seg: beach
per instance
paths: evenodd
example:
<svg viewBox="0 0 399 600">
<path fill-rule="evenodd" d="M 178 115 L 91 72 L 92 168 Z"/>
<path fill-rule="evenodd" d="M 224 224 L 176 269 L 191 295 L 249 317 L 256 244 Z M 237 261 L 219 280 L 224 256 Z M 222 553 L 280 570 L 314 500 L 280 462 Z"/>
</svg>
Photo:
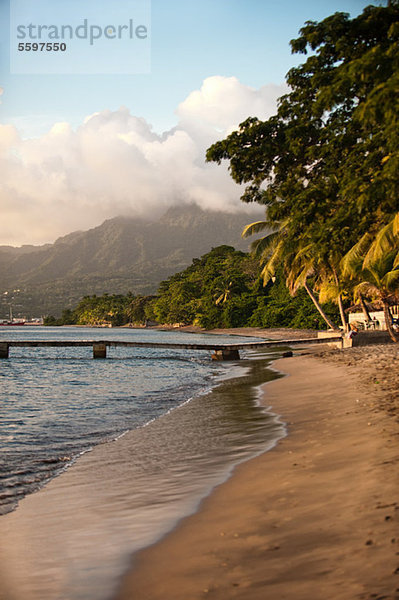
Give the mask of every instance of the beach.
<svg viewBox="0 0 399 600">
<path fill-rule="evenodd" d="M 288 376 L 264 385 L 262 402 L 273 409 L 287 423 L 288 433 L 272 450 L 236 468 L 233 476 L 204 500 L 198 512 L 182 521 L 175 530 L 159 542 L 136 556 L 115 600 L 194 600 L 202 598 L 256 600 L 279 599 L 311 600 L 399 599 L 399 489 L 397 473 L 398 460 L 398 382 L 399 348 L 391 345 L 344 350 L 320 350 L 276 361 L 273 366 Z"/>
<path fill-rule="evenodd" d="M 256 600 L 399 599 L 399 537 L 397 531 L 399 499 L 397 478 L 399 402 L 397 372 L 399 349 L 394 344 L 338 350 L 319 345 L 294 347 L 294 356 L 275 360 L 271 368 L 287 376 L 272 380 L 266 354 L 226 366 L 226 376 L 216 388 L 110 443 L 100 444 L 40 490 L 23 498 L 17 510 L 0 517 L 0 600 L 194 600 L 202 598 Z M 314 332 L 244 329 L 215 332 L 278 339 L 313 337 Z M 97 364 L 102 370 L 126 363 L 112 360 Z M 94 365 L 88 360 L 82 367 L 91 374 Z M 139 368 L 137 358 L 123 368 Z M 127 380 L 137 386 L 137 372 Z"/>
<path fill-rule="evenodd" d="M 285 434 L 285 426 L 258 405 L 259 386 L 276 376 L 267 368 L 273 355 L 265 353 L 254 359 L 252 351 L 243 361 L 226 363 L 212 361 L 209 350 L 191 354 L 140 348 L 137 352 L 128 349 L 111 352 L 107 361 L 95 361 L 82 351 L 79 356 L 46 352 L 39 357 L 31 352 L 12 353 L 9 360 L 1 362 L 1 375 L 8 390 L 3 406 L 0 496 L 4 512 L 0 519 L 0 600 L 108 600 L 114 595 L 136 552 L 152 544 L 174 528 L 182 518 L 196 512 L 200 501 L 229 476 L 236 465 L 268 450 Z M 185 340 L 193 343 L 199 338 L 193 335 L 120 329 L 113 332 L 113 339 Z M 88 334 L 78 328 L 55 330 L 49 328 L 39 334 L 35 331 L 29 334 L 78 340 Z M 218 335 L 217 344 L 232 339 Z M 200 339 L 212 343 L 205 334 Z M 9 510 L 12 501 L 16 510 Z"/>
</svg>

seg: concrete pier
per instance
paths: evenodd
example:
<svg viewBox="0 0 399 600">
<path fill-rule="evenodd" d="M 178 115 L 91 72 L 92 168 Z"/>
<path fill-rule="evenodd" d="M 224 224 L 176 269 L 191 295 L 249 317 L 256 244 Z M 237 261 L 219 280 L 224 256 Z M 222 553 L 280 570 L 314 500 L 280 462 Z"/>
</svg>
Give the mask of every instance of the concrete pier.
<svg viewBox="0 0 399 600">
<path fill-rule="evenodd" d="M 44 340 L 18 340 L 0 341 L 0 359 L 5 359 L 9 358 L 10 348 L 15 347 L 91 347 L 93 352 L 93 359 L 105 359 L 107 356 L 107 349 L 110 347 L 123 347 L 142 348 L 190 350 L 204 350 L 212 352 L 212 359 L 221 361 L 240 360 L 240 350 L 247 350 L 269 348 L 279 348 L 288 346 L 322 344 L 339 340 L 342 346 L 342 340 L 341 335 L 332 335 L 331 337 L 323 338 L 312 338 L 277 340 L 268 340 L 252 342 L 225 344 L 221 344 L 217 343 L 217 336 L 215 336 L 215 343 L 200 344 L 198 343 L 177 343 L 143 342 L 112 340 L 80 340 L 76 341 Z"/>
<path fill-rule="evenodd" d="M 387 331 L 382 331 L 379 330 L 375 331 L 359 331 L 354 337 L 350 338 L 343 338 L 343 348 L 356 347 L 361 346 L 393 343 Z"/>
</svg>

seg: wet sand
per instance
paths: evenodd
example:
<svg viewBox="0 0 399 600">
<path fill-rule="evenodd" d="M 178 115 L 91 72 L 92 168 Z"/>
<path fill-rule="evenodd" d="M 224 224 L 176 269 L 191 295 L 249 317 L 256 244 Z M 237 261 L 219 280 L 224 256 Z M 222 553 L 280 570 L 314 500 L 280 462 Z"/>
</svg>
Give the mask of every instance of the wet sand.
<svg viewBox="0 0 399 600">
<path fill-rule="evenodd" d="M 113 443 L 99 444 L 40 490 L 25 497 L 15 511 L 0 517 L 0 600 L 108 600 L 114 595 L 134 553 L 160 539 L 184 517 L 195 512 L 201 499 L 205 497 L 220 483 L 227 480 L 235 465 L 267 450 L 286 432 L 282 424 L 258 406 L 259 385 L 273 378 L 267 368 L 270 360 L 250 360 L 220 368 L 212 390 L 199 396 L 141 427 L 131 430 Z"/>
<path fill-rule="evenodd" d="M 217 488 L 202 504 L 199 512 L 181 522 L 177 528 L 160 542 L 139 553 L 118 594 L 117 600 L 195 600 L 204 598 L 254 600 L 310 600 L 399 599 L 399 530 L 398 435 L 399 387 L 398 382 L 399 348 L 390 345 L 323 352 L 279 360 L 274 366 L 289 376 L 265 385 L 263 401 L 287 422 L 289 434 L 272 450 L 236 469 L 231 479 Z"/>
</svg>

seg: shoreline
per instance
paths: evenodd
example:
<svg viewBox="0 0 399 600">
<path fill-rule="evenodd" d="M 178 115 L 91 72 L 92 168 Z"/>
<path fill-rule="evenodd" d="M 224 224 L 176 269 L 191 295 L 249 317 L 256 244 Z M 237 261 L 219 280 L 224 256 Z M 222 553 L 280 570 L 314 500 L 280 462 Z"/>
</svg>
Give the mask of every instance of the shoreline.
<svg viewBox="0 0 399 600">
<path fill-rule="evenodd" d="M 206 497 L 223 481 L 228 480 L 235 465 L 264 451 L 282 426 L 274 417 L 267 417 L 267 424 L 254 413 L 266 413 L 258 401 L 259 385 L 266 380 L 266 360 L 249 361 L 248 366 L 242 362 L 219 377 L 212 391 L 194 398 L 143 427 L 130 431 L 113 443 L 99 445 L 79 458 L 75 464 L 53 479 L 37 492 L 26 496 L 15 511 L 0 518 L 0 536 L 3 542 L 0 552 L 0 600 L 51 600 L 55 598 L 109 598 L 111 593 L 104 594 L 108 581 L 113 593 L 129 566 L 131 555 L 141 547 L 150 545 L 171 531 L 184 516 L 196 513 L 202 498 Z"/>
<path fill-rule="evenodd" d="M 399 351 L 395 348 L 385 346 L 340 352 L 329 350 L 312 355 L 277 360 L 272 366 L 289 376 L 266 384 L 262 401 L 288 425 L 288 436 L 280 440 L 273 449 L 237 467 L 229 480 L 218 487 L 201 504 L 197 513 L 182 520 L 175 529 L 158 543 L 138 553 L 114 600 L 194 600 L 202 598 L 256 600 L 272 599 L 303 600 L 347 600 L 375 598 L 397 599 L 399 582 L 398 494 L 397 473 L 398 407 L 392 405 L 395 392 L 388 380 L 384 388 L 368 381 L 374 377 L 372 365 L 383 358 L 386 375 L 394 357 L 399 362 Z"/>
<path fill-rule="evenodd" d="M 127 551 L 122 584 L 115 600 L 195 600 L 200 598 L 264 600 L 266 591 L 271 600 L 373 599 L 399 600 L 395 590 L 399 583 L 399 540 L 396 536 L 399 503 L 396 479 L 399 401 L 395 367 L 399 366 L 399 349 L 392 345 L 357 348 L 341 351 L 309 346 L 293 358 L 276 360 L 269 367 L 290 376 L 263 385 L 263 397 L 256 401 L 287 425 L 288 434 L 272 448 L 243 463 L 239 461 L 226 481 L 212 486 L 212 490 L 187 518 L 181 513 L 175 525 L 156 542 L 137 553 Z M 104 493 L 97 482 L 91 492 L 86 477 L 89 465 L 86 458 L 76 466 L 29 500 L 21 520 L 24 530 L 33 534 L 41 521 L 63 519 L 65 532 L 72 529 L 83 539 L 92 535 L 82 514 L 70 508 L 70 493 L 79 502 L 75 486 L 85 490 L 96 511 L 100 508 L 106 520 L 109 516 L 93 495 L 115 497 L 119 503 L 129 503 L 130 493 L 122 476 Z M 111 459 L 104 445 L 95 451 L 98 469 L 103 469 L 101 457 L 126 470 L 134 453 L 131 446 L 117 443 Z M 39 587 L 47 578 L 34 571 L 35 547 L 24 535 L 11 550 L 16 559 L 27 541 L 26 567 L 31 569 Z M 314 503 L 319 487 L 328 489 L 331 474 L 344 477 L 338 492 L 333 486 L 334 501 Z M 38 594 L 25 586 L 24 593 L 13 595 L 0 585 L 0 600 L 40 599 L 51 600 L 54 596 Z M 77 597 L 93 600 L 93 594 L 82 595 L 81 581 L 76 583 Z M 353 473 L 343 465 L 342 454 L 347 462 L 353 451 Z M 346 515 L 343 530 L 335 531 L 342 511 Z M 108 534 L 112 539 L 113 527 L 121 528 L 116 513 Z M 274 336 L 284 337 L 286 330 L 273 330 Z M 60 547 L 62 560 L 67 568 L 67 554 Z M 8 548 L 5 542 L 3 558 L 7 556 Z M 353 481 L 355 494 L 347 485 Z M 245 335 L 244 330 L 237 330 L 237 335 Z M 329 477 L 319 480 L 325 471 Z M 298 400 L 293 402 L 293 389 Z M 310 544 L 303 544 L 310 535 Z M 298 556 L 305 557 L 298 565 Z M 300 475 L 307 476 L 301 484 Z M 102 554 L 99 538 L 98 551 Z"/>
</svg>

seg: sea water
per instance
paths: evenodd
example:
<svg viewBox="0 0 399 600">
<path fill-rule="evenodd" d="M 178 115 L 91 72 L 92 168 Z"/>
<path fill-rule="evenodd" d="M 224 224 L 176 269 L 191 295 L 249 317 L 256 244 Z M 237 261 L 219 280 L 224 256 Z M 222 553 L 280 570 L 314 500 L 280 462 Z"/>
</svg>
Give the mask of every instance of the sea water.
<svg viewBox="0 0 399 600">
<path fill-rule="evenodd" d="M 238 363 L 213 363 L 209 351 L 151 349 L 127 347 L 108 349 L 108 360 L 92 360 L 92 348 L 10 348 L 10 359 L 0 361 L 1 418 L 0 425 L 0 508 L 4 514 L 0 519 L 0 535 L 9 540 L 7 573 L 17 572 L 13 597 L 46 600 L 105 600 L 111 598 L 134 552 L 154 542 L 174 526 L 179 519 L 193 511 L 214 486 L 226 479 L 235 465 L 270 448 L 284 433 L 283 424 L 258 405 L 259 385 L 275 376 L 267 368 L 266 356 L 241 352 L 244 359 Z M 0 339 L 81 340 L 106 339 L 132 341 L 207 343 L 231 343 L 251 340 L 243 338 L 128 329 L 44 328 L 2 328 Z M 51 480 L 51 484 L 31 496 Z M 28 552 L 26 536 L 29 531 Z"/>
</svg>

